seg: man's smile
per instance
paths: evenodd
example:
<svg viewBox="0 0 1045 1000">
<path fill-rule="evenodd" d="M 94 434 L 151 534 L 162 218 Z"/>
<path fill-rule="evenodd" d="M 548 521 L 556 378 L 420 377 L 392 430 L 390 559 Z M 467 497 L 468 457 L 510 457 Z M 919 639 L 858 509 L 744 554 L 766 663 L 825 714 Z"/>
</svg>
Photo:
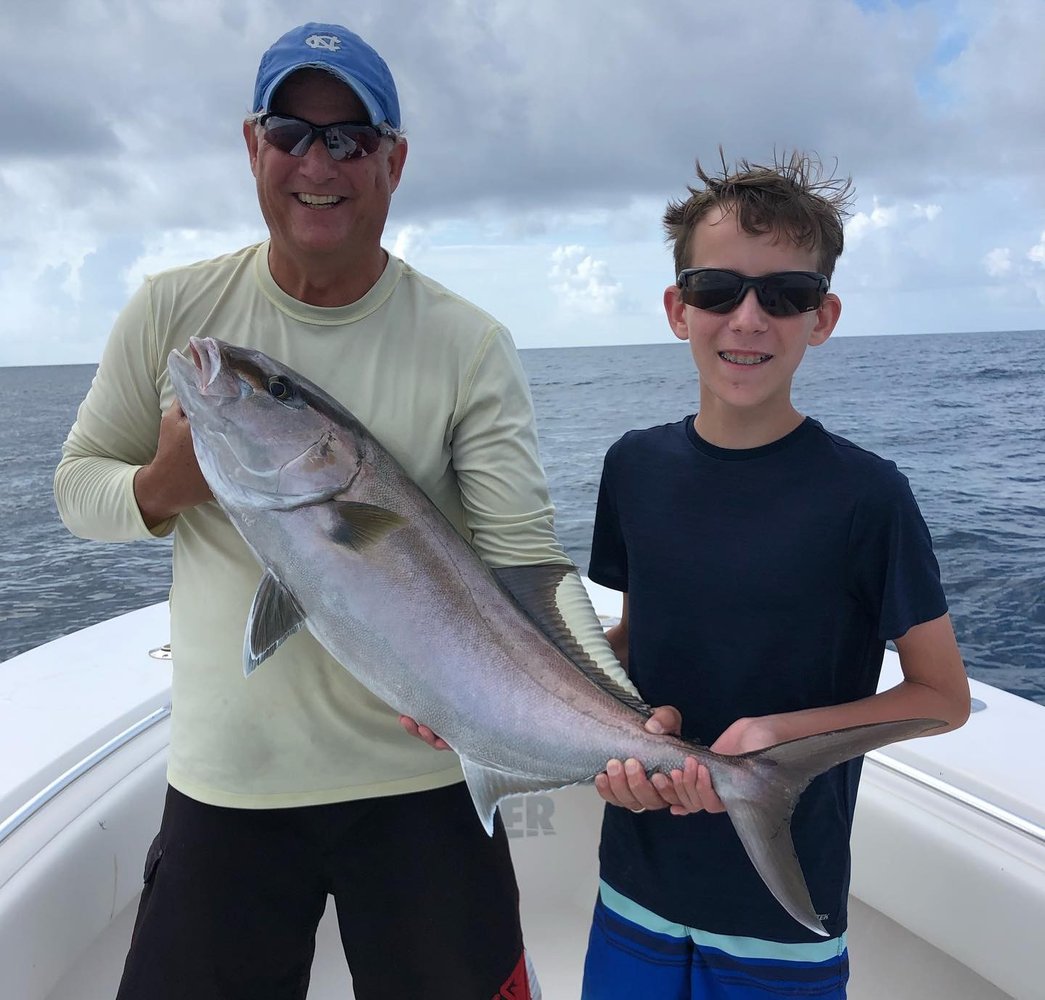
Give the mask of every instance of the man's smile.
<svg viewBox="0 0 1045 1000">
<path fill-rule="evenodd" d="M 319 208 L 338 204 L 345 199 L 341 196 L 331 195 L 321 195 L 299 192 L 294 195 L 300 203 L 310 207 Z"/>
</svg>

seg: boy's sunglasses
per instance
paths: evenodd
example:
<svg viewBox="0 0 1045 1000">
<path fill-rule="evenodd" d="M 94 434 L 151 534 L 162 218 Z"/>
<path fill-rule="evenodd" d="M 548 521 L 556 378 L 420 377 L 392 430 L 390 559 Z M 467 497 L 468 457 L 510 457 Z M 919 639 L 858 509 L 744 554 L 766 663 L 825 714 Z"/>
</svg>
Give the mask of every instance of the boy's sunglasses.
<svg viewBox="0 0 1045 1000">
<path fill-rule="evenodd" d="M 829 288 L 829 279 L 821 273 L 800 271 L 783 271 L 752 277 L 729 270 L 708 267 L 682 269 L 677 280 L 681 299 L 685 304 L 718 314 L 725 314 L 736 308 L 750 289 L 754 289 L 759 303 L 767 314 L 774 317 L 786 317 L 816 310 L 820 307 Z"/>
<path fill-rule="evenodd" d="M 387 129 L 364 123 L 344 122 L 318 126 L 294 116 L 272 113 L 264 113 L 255 120 L 263 131 L 265 140 L 279 150 L 297 157 L 304 157 L 316 138 L 321 137 L 331 157 L 336 161 L 359 158 L 376 152 L 383 137 L 393 138 L 395 133 Z"/>
</svg>

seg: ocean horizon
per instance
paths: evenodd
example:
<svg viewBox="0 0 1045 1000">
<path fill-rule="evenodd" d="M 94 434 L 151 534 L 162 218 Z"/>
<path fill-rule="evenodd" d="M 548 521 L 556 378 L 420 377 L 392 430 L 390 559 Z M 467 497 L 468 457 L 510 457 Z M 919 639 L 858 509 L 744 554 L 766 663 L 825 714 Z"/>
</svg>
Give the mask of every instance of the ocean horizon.
<svg viewBox="0 0 1045 1000">
<path fill-rule="evenodd" d="M 794 382 L 795 405 L 835 433 L 896 462 L 911 484 L 933 536 L 958 638 L 971 676 L 1045 705 L 1045 442 L 1045 375 L 1040 366 L 1045 331 L 1005 331 L 994 333 L 839 336 L 808 352 Z M 0 456 L 10 484 L 0 502 L 7 537 L 0 558 L 0 660 L 90 624 L 165 598 L 170 585 L 170 539 L 114 544 L 76 539 L 59 522 L 50 487 L 62 443 L 93 377 L 95 364 L 0 367 Z M 676 421 L 696 411 L 697 382 L 687 344 L 675 343 L 525 349 L 519 351 L 533 391 L 542 454 L 556 511 L 557 532 L 570 557 L 586 571 L 598 481 L 606 448 L 628 429 Z"/>
</svg>

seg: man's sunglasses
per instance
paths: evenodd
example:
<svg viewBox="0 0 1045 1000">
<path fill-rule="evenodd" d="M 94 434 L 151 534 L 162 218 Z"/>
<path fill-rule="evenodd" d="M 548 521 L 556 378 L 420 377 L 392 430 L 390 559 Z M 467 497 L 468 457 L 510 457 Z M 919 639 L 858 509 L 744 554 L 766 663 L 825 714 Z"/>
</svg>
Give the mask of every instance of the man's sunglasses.
<svg viewBox="0 0 1045 1000">
<path fill-rule="evenodd" d="M 336 161 L 359 158 L 376 152 L 383 137 L 394 138 L 395 133 L 388 129 L 364 123 L 344 122 L 318 126 L 294 116 L 272 113 L 264 113 L 255 120 L 263 131 L 265 140 L 279 150 L 297 157 L 304 157 L 316 138 L 321 138 L 331 157 Z"/>
<path fill-rule="evenodd" d="M 816 310 L 821 306 L 829 288 L 829 280 L 824 274 L 802 271 L 783 271 L 752 277 L 729 270 L 708 267 L 682 269 L 677 278 L 681 301 L 688 305 L 717 314 L 725 314 L 736 308 L 750 289 L 754 289 L 759 303 L 767 314 L 774 317 L 786 317 Z"/>
</svg>

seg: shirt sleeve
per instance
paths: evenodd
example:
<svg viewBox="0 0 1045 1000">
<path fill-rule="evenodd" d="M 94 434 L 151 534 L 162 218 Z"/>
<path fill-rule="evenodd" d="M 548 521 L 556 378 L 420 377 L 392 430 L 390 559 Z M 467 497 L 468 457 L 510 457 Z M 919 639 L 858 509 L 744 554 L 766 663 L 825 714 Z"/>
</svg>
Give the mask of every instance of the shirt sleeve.
<svg viewBox="0 0 1045 1000">
<path fill-rule="evenodd" d="M 618 515 L 615 492 L 613 486 L 613 468 L 616 455 L 616 445 L 607 452 L 600 485 L 594 524 L 589 571 L 590 578 L 597 583 L 624 593 L 628 593 L 628 560 Z"/>
<path fill-rule="evenodd" d="M 134 496 L 133 482 L 136 471 L 154 457 L 161 414 L 159 381 L 167 359 L 159 359 L 151 303 L 151 283 L 146 281 L 117 318 L 91 386 L 65 442 L 53 482 L 58 513 L 71 532 L 81 537 L 106 541 L 127 541 L 168 534 L 173 528 L 175 518 L 157 525 L 151 532 L 144 522 Z"/>
<path fill-rule="evenodd" d="M 899 638 L 915 625 L 938 618 L 948 610 L 930 534 L 906 478 L 890 463 L 891 473 L 875 491 L 860 502 L 855 510 L 850 539 L 850 565 L 854 592 L 878 624 L 878 638 L 885 640 Z"/>
<path fill-rule="evenodd" d="M 529 387 L 518 354 L 506 329 L 497 327 L 486 341 L 455 421 L 452 445 L 453 463 L 458 480 L 466 523 L 472 535 L 472 543 L 481 558 L 492 567 L 571 563 L 554 532 L 554 512 L 539 455 L 537 431 Z M 609 677 L 631 692 L 637 693 L 610 647 L 579 575 L 569 574 L 556 592 L 559 609 L 572 634 Z"/>
</svg>

